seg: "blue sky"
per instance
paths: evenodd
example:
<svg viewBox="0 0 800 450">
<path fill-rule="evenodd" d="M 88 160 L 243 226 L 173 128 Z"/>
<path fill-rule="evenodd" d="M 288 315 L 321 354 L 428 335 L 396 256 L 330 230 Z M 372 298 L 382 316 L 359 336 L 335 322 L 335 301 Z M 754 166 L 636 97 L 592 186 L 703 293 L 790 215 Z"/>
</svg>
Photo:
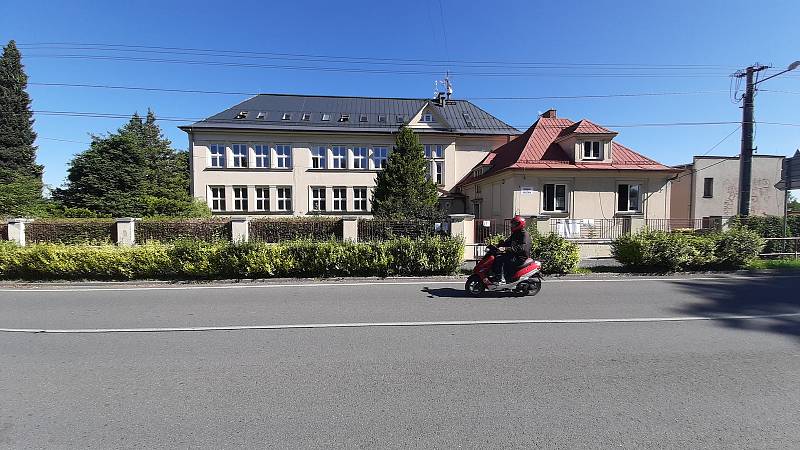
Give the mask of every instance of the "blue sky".
<svg viewBox="0 0 800 450">
<path fill-rule="evenodd" d="M 403 2 L 359 1 L 241 1 L 231 2 L 160 2 L 28 1 L 6 6 L 0 20 L 0 41 L 16 40 L 20 44 L 30 82 L 136 86 L 177 89 L 371 96 L 428 97 L 447 68 L 457 73 L 452 78 L 456 98 L 477 98 L 473 102 L 514 126 L 527 127 L 547 108 L 557 108 L 559 115 L 576 120 L 584 117 L 605 125 L 690 122 L 734 122 L 741 119 L 741 110 L 729 99 L 730 73 L 758 61 L 780 68 L 800 58 L 800 1 L 674 1 L 668 2 L 614 1 L 553 2 L 535 1 L 503 2 L 440 0 Z M 184 118 L 206 117 L 243 100 L 246 95 L 192 94 L 30 85 L 34 110 L 127 114 L 152 108 L 158 116 Z M 735 124 L 699 126 L 617 127 L 619 141 L 668 165 L 689 162 L 693 154 L 702 154 L 737 128 Z M 45 183 L 56 186 L 62 183 L 70 156 L 86 148 L 89 136 L 117 129 L 125 119 L 40 115 L 36 115 L 40 164 L 45 164 Z M 29 45 L 62 42 L 113 44 L 364 58 L 385 58 L 384 64 L 301 59 L 275 59 L 277 55 L 241 58 L 167 53 L 116 52 Z M 765 82 L 757 100 L 757 121 L 800 124 L 800 71 Z M 756 140 L 760 153 L 791 155 L 800 145 L 800 126 L 758 125 Z M 484 97 L 527 97 L 706 91 L 702 94 L 579 99 L 489 100 Z M 194 64 L 58 57 L 52 55 L 78 55 L 193 60 Z M 160 123 L 176 148 L 186 148 L 188 139 L 176 126 L 188 122 L 168 121 Z M 711 153 L 735 156 L 740 148 L 738 131 Z M 293 70 L 264 66 L 341 67 L 362 71 Z M 396 59 L 469 62 L 409 64 Z M 212 60 L 256 65 L 260 67 L 211 65 Z M 547 63 L 547 68 L 520 67 L 520 63 Z M 515 71 L 527 76 L 493 76 Z"/>
</svg>

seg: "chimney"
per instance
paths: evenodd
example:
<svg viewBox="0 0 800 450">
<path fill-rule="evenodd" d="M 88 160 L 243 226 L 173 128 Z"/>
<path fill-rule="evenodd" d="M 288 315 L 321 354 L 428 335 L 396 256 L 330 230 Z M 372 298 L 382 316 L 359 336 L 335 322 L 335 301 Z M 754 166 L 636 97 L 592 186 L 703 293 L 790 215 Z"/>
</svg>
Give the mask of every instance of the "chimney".
<svg viewBox="0 0 800 450">
<path fill-rule="evenodd" d="M 554 109 L 550 109 L 540 115 L 543 118 L 557 118 L 556 110 Z"/>
</svg>

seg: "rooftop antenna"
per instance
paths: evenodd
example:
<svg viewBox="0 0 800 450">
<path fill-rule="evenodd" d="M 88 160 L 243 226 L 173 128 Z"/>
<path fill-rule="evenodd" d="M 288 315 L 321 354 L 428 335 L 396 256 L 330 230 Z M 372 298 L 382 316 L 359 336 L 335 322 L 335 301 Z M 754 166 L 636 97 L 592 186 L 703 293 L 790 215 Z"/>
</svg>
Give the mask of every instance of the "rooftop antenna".
<svg viewBox="0 0 800 450">
<path fill-rule="evenodd" d="M 446 71 L 446 76 L 444 81 L 446 89 L 446 98 L 449 100 L 453 92 L 452 86 L 450 82 L 449 75 L 449 71 Z"/>
</svg>

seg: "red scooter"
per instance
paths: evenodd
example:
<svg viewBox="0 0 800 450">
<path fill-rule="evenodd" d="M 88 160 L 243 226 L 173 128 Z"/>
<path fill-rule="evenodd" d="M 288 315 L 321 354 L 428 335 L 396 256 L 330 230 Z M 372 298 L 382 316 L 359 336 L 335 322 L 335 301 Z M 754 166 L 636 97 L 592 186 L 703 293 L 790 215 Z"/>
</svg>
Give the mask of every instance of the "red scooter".
<svg viewBox="0 0 800 450">
<path fill-rule="evenodd" d="M 479 296 L 488 291 L 511 291 L 520 296 L 535 295 L 539 293 L 542 284 L 541 269 L 541 262 L 528 258 L 521 266 L 517 267 L 512 277 L 504 283 L 494 283 L 488 278 L 492 273 L 492 265 L 496 258 L 502 253 L 496 246 L 490 245 L 487 249 L 485 255 L 477 264 L 465 285 L 465 289 L 468 294 L 474 296 Z"/>
</svg>

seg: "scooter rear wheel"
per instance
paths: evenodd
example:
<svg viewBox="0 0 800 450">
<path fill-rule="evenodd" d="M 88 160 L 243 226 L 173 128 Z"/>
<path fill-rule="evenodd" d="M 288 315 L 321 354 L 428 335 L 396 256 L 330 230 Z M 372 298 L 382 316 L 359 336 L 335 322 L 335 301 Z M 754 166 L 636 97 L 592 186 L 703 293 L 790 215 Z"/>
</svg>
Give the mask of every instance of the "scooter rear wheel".
<svg viewBox="0 0 800 450">
<path fill-rule="evenodd" d="M 465 284 L 465 290 L 469 296 L 477 297 L 483 294 L 485 290 L 485 286 L 481 278 L 476 275 L 471 275 L 467 280 Z"/>
<path fill-rule="evenodd" d="M 537 275 L 531 278 L 527 283 L 528 287 L 528 291 L 526 295 L 530 295 L 533 296 L 537 295 L 540 291 L 542 286 L 542 280 L 541 275 Z"/>
</svg>

